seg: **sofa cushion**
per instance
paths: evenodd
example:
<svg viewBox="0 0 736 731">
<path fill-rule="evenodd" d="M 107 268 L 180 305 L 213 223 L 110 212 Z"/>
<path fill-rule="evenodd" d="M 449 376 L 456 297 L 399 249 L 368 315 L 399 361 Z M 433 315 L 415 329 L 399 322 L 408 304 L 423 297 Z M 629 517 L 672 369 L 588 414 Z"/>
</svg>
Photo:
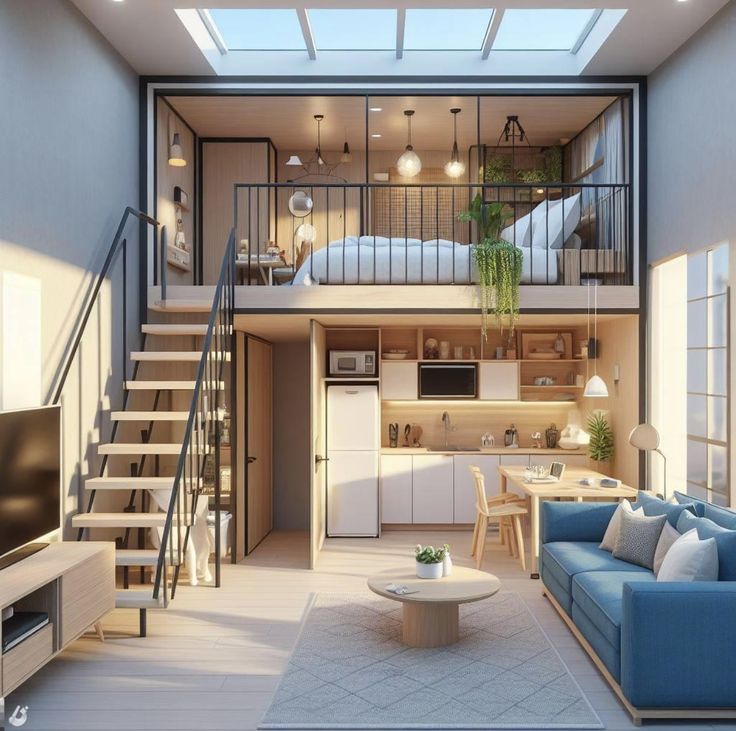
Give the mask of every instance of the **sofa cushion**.
<svg viewBox="0 0 736 731">
<path fill-rule="evenodd" d="M 683 511 L 688 511 L 695 515 L 697 511 L 693 502 L 677 504 L 666 502 L 656 497 L 654 497 L 640 490 L 634 508 L 642 506 L 644 510 L 645 515 L 652 516 L 666 515 L 668 520 L 673 527 L 676 527 L 679 518 Z"/>
<path fill-rule="evenodd" d="M 688 495 L 675 490 L 674 497 L 677 503 L 684 504 L 693 503 L 695 510 L 695 514 L 699 517 L 704 517 L 705 511 L 706 501 Z"/>
<path fill-rule="evenodd" d="M 699 540 L 705 540 L 709 538 L 714 538 L 717 545 L 719 570 L 718 577 L 720 581 L 736 581 L 736 530 L 730 530 L 722 527 L 708 518 L 698 518 L 684 512 L 678 522 L 677 530 L 683 534 L 692 529 L 696 529 Z"/>
<path fill-rule="evenodd" d="M 620 670 L 621 664 L 620 647 L 611 645 L 593 622 L 588 617 L 578 604 L 574 603 L 572 609 L 572 618 L 578 630 L 585 638 L 616 681 L 620 681 Z"/>
<path fill-rule="evenodd" d="M 557 601 L 565 612 L 570 616 L 572 611 L 572 598 L 570 592 L 566 590 L 557 580 L 543 560 L 540 565 L 540 572 L 542 580 L 546 589 Z"/>
<path fill-rule="evenodd" d="M 545 568 L 569 595 L 572 591 L 572 579 L 576 574 L 593 571 L 616 571 L 637 573 L 649 573 L 646 569 L 615 558 L 610 553 L 598 548 L 598 543 L 582 542 L 554 542 L 543 545 L 542 558 Z"/>
<path fill-rule="evenodd" d="M 730 509 L 715 505 L 711 503 L 676 491 L 674 494 L 678 502 L 693 502 L 696 508 L 696 514 L 700 517 L 705 517 L 722 527 L 732 530 L 736 530 L 736 511 Z"/>
<path fill-rule="evenodd" d="M 620 644 L 620 630 L 621 624 L 623 587 L 626 582 L 635 581 L 655 581 L 654 573 L 648 571 L 634 574 L 627 571 L 592 571 L 578 574 L 573 578 L 572 587 L 573 602 L 578 605 L 609 643 L 618 648 Z"/>
</svg>

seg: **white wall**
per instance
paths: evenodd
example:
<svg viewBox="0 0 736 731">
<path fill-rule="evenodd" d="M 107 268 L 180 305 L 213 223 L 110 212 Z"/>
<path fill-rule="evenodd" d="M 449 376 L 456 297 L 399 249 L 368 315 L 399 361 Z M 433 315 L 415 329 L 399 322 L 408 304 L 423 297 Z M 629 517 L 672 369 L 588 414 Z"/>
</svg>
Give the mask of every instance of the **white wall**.
<svg viewBox="0 0 736 731">
<path fill-rule="evenodd" d="M 49 401 L 59 367 L 95 273 L 99 271 L 125 205 L 138 206 L 138 84 L 136 75 L 70 2 L 63 0 L 24 0 L 0 3 L 0 162 L 0 286 L 5 283 L 3 316 L 26 336 L 4 346 L 0 364 L 15 370 L 10 381 L 0 379 L 0 402 L 17 406 L 14 393 L 4 393 L 2 383 L 16 383 L 26 364 L 41 360 L 37 375 L 29 375 L 24 384 L 23 404 Z M 96 419 L 97 410 L 119 401 L 122 358 L 121 269 L 118 262 L 114 276 L 106 283 L 63 397 L 65 512 L 76 510 L 77 468 L 84 474 L 96 460 L 90 445 L 107 426 Z M 129 228 L 129 313 L 137 321 L 137 225 Z M 35 321 L 32 307 L 18 304 L 18 281 L 39 292 L 40 318 Z"/>
</svg>

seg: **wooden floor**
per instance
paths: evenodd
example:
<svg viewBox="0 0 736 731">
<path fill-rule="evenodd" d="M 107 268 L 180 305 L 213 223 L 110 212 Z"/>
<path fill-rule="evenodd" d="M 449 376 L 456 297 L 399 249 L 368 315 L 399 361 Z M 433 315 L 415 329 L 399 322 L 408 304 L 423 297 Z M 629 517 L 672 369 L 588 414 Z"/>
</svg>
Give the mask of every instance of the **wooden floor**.
<svg viewBox="0 0 736 731">
<path fill-rule="evenodd" d="M 273 533 L 240 566 L 224 566 L 222 589 L 181 586 L 175 602 L 168 611 L 149 611 L 149 637 L 137 638 L 137 611 L 117 610 L 103 622 L 107 641 L 103 644 L 91 636 L 79 640 L 5 701 L 8 716 L 17 705 L 28 705 L 29 720 L 22 729 L 62 729 L 72 731 L 162 729 L 222 731 L 226 729 L 255 730 L 268 705 L 297 636 L 304 609 L 312 592 L 349 592 L 364 587 L 366 574 L 411 561 L 414 544 L 451 542 L 454 562 L 468 566 L 469 533 L 424 533 L 388 532 L 380 539 L 332 539 L 327 542 L 318 571 L 307 571 L 307 534 Z M 484 568 L 500 576 L 505 589 L 519 592 L 539 620 L 608 729 L 634 728 L 611 691 L 542 595 L 540 582 L 528 579 L 492 538 Z M 736 724 L 677 724 L 665 722 L 646 724 L 657 729 L 736 729 Z"/>
</svg>

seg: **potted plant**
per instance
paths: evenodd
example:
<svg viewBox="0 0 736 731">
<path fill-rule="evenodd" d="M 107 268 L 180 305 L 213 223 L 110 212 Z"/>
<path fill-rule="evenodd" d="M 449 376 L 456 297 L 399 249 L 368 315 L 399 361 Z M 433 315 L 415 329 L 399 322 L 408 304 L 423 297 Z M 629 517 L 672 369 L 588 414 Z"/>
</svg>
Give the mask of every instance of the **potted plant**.
<svg viewBox="0 0 736 731">
<path fill-rule="evenodd" d="M 610 461 L 614 453 L 614 440 L 613 431 L 607 417 L 606 411 L 598 410 L 592 413 L 588 421 L 588 430 L 590 434 L 589 451 L 590 458 L 596 462 L 598 470 L 600 472 L 600 463 Z"/>
<path fill-rule="evenodd" d="M 416 568 L 416 574 L 418 578 L 427 579 L 438 579 L 443 577 L 443 566 L 446 553 L 449 551 L 449 546 L 446 544 L 436 549 L 432 546 L 423 546 L 418 543 L 415 550 Z"/>
<path fill-rule="evenodd" d="M 500 238 L 501 231 L 512 214 L 502 202 L 484 202 L 479 192 L 474 198 L 469 209 L 458 214 L 458 219 L 467 222 L 473 222 L 477 224 L 479 242 L 472 251 L 478 271 L 482 317 L 481 322 L 481 331 L 483 338 L 487 340 L 488 318 L 489 313 L 495 312 L 499 329 L 502 333 L 506 324 L 513 333 L 519 310 L 519 289 L 522 273 L 523 251 L 512 243 Z"/>
</svg>

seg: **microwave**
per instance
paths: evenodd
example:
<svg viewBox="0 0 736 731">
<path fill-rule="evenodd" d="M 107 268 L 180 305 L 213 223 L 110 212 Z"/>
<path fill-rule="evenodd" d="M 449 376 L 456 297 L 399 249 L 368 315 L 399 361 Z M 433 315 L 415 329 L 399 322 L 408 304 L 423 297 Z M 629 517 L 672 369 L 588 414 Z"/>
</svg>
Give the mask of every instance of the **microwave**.
<svg viewBox="0 0 736 731">
<path fill-rule="evenodd" d="M 333 350 L 329 352 L 329 374 L 332 376 L 376 376 L 376 351 L 353 351 Z"/>
<path fill-rule="evenodd" d="M 442 364 L 435 364 L 421 363 L 419 367 L 419 399 L 474 399 L 477 395 L 477 373 L 476 364 L 472 363 Z"/>
</svg>

